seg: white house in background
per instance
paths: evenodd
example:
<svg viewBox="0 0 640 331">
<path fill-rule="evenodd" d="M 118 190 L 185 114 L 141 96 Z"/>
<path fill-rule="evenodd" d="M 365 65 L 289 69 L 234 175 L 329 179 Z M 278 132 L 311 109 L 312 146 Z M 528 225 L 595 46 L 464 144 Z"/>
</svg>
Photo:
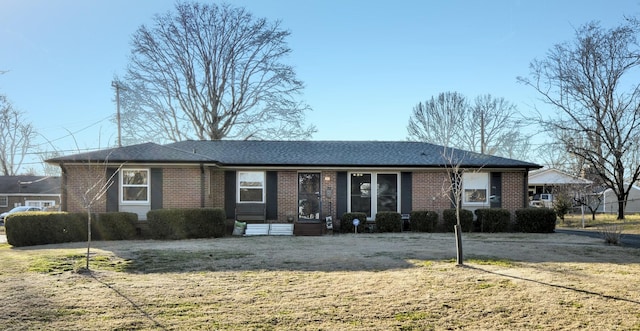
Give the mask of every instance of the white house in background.
<svg viewBox="0 0 640 331">
<path fill-rule="evenodd" d="M 598 212 L 611 213 L 617 214 L 618 210 L 618 200 L 612 189 L 608 188 L 602 194 L 602 206 L 598 210 Z M 624 213 L 629 214 L 640 213 L 640 188 L 636 185 L 632 185 L 627 201 Z"/>
<path fill-rule="evenodd" d="M 585 188 L 587 188 L 594 183 L 590 180 L 571 175 L 558 169 L 546 168 L 547 169 L 534 170 L 530 171 L 528 177 L 528 192 L 529 198 L 532 204 L 537 204 L 543 206 L 550 207 L 553 200 L 554 189 L 558 187 L 569 187 L 569 189 L 573 191 L 573 196 L 579 196 L 585 192 Z"/>
</svg>

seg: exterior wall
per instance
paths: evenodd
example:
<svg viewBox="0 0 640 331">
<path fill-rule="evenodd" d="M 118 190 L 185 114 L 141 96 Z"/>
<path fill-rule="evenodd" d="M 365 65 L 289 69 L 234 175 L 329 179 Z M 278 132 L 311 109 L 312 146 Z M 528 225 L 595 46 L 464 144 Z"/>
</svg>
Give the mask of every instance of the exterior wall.
<svg viewBox="0 0 640 331">
<path fill-rule="evenodd" d="M 527 197 L 525 196 L 526 192 L 526 187 L 527 172 L 504 172 L 502 175 L 502 208 L 509 210 L 513 219 L 515 216 L 515 211 L 519 209 L 527 207 L 525 203 Z"/>
<path fill-rule="evenodd" d="M 336 190 L 337 172 L 333 171 L 323 171 L 321 174 L 321 189 L 322 203 L 321 216 L 323 220 L 327 216 L 331 216 L 333 220 L 337 220 L 339 218 L 336 214 L 337 196 Z"/>
<path fill-rule="evenodd" d="M 278 219 L 272 221 L 287 222 L 291 216 L 294 220 L 297 219 L 298 211 L 297 186 L 298 186 L 298 176 L 296 171 L 279 171 L 277 176 L 278 184 L 277 202 L 278 208 Z"/>
<path fill-rule="evenodd" d="M 209 183 L 207 192 L 209 192 L 207 202 L 207 206 L 215 208 L 224 208 L 225 204 L 225 196 L 224 171 L 218 170 L 211 170 L 208 175 L 209 179 L 208 183 Z"/>
<path fill-rule="evenodd" d="M 441 214 L 443 210 L 451 208 L 451 201 L 443 190 L 445 188 L 449 185 L 447 173 L 445 172 L 427 172 L 425 171 L 421 172 L 415 171 L 412 176 L 412 210 L 428 210 L 435 211 Z"/>
<path fill-rule="evenodd" d="M 163 168 L 163 194 L 162 198 L 163 202 L 163 208 L 201 208 L 201 172 L 200 168 L 194 167 L 192 168 Z M 204 182 L 205 188 L 204 194 L 209 191 L 208 187 L 210 182 L 208 178 L 209 174 L 205 170 L 205 178 Z M 205 199 L 205 207 L 213 205 Z"/>
<path fill-rule="evenodd" d="M 286 222 L 290 219 L 298 220 L 298 171 L 278 171 L 278 219 L 271 221 Z M 332 216 L 333 219 L 336 219 L 336 210 L 335 206 L 336 202 L 336 181 L 337 173 L 334 171 L 324 171 L 320 173 L 321 205 L 321 219 L 327 216 Z M 307 171 L 311 173 L 316 171 Z"/>
<path fill-rule="evenodd" d="M 82 212 L 86 211 L 83 202 L 83 196 L 87 190 L 94 187 L 86 197 L 93 198 L 98 195 L 98 189 L 103 186 L 106 181 L 106 167 L 103 165 L 80 165 L 76 166 L 66 166 L 66 175 L 66 184 L 63 184 L 62 192 L 66 191 L 66 203 L 66 211 L 71 212 Z M 92 205 L 92 212 L 106 212 L 106 194 L 105 194 Z M 111 185 L 120 185 L 115 182 Z"/>
</svg>

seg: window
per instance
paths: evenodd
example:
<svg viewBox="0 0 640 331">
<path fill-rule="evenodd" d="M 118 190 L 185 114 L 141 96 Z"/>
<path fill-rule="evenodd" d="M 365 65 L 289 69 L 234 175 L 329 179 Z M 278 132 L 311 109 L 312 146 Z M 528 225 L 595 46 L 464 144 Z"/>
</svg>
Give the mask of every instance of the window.
<svg viewBox="0 0 640 331">
<path fill-rule="evenodd" d="M 487 198 L 488 178 L 489 178 L 487 173 L 463 173 L 464 201 L 465 203 L 478 204 L 484 204 L 488 202 Z"/>
<path fill-rule="evenodd" d="M 399 198 L 398 194 L 399 190 L 399 175 L 396 173 L 350 173 L 350 180 L 349 196 L 350 200 L 350 212 L 361 212 L 366 213 L 369 218 L 373 218 L 377 212 L 386 211 L 399 212 Z"/>
<path fill-rule="evenodd" d="M 265 172 L 238 172 L 238 202 L 256 202 L 261 203 L 265 201 L 264 197 L 265 189 Z"/>
<path fill-rule="evenodd" d="M 121 171 L 121 198 L 123 203 L 149 203 L 149 171 L 145 169 L 125 169 Z"/>
<path fill-rule="evenodd" d="M 39 207 L 37 208 L 46 209 L 55 206 L 55 201 L 51 200 L 26 200 L 25 203 L 26 206 Z"/>
<path fill-rule="evenodd" d="M 7 207 L 8 205 L 8 197 L 6 196 L 0 196 L 0 207 Z"/>
</svg>

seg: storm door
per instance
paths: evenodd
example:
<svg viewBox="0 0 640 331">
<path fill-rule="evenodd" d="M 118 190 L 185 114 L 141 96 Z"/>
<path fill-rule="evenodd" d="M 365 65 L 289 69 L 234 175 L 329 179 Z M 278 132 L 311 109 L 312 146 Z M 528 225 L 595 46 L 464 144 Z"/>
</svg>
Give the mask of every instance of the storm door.
<svg viewBox="0 0 640 331">
<path fill-rule="evenodd" d="M 298 218 L 303 221 L 320 220 L 321 200 L 320 173 L 298 173 Z"/>
</svg>

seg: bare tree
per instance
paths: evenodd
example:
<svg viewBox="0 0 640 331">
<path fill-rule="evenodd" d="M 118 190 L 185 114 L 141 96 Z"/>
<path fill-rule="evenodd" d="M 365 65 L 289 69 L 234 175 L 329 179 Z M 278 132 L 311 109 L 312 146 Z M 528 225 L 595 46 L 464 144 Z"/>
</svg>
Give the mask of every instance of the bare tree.
<svg viewBox="0 0 640 331">
<path fill-rule="evenodd" d="M 31 142 L 36 133 L 31 123 L 26 121 L 22 113 L 14 108 L 5 95 L 0 95 L 0 170 L 2 174 L 11 176 L 16 175 L 22 165 L 26 155 L 31 146 Z"/>
<path fill-rule="evenodd" d="M 541 120 L 550 133 L 556 139 L 563 144 L 566 152 L 576 156 L 601 178 L 602 182 L 616 194 L 618 201 L 618 219 L 624 219 L 624 208 L 632 185 L 627 184 L 637 182 L 640 175 L 640 85 L 630 76 L 637 72 L 640 61 L 640 52 L 636 37 L 640 30 L 638 22 L 628 21 L 625 25 L 605 31 L 597 22 L 588 23 L 577 30 L 575 41 L 555 45 L 549 52 L 546 59 L 533 61 L 530 66 L 530 78 L 517 78 L 523 83 L 533 88 L 540 94 L 543 101 L 556 109 L 558 113 L 555 117 Z M 629 91 L 622 90 L 629 86 Z"/>
<path fill-rule="evenodd" d="M 448 177 L 443 184 L 443 195 L 447 197 L 452 203 L 456 212 L 456 223 L 454 230 L 456 239 L 457 265 L 463 265 L 464 261 L 462 241 L 462 230 L 460 214 L 462 207 L 463 182 L 462 181 L 465 169 L 462 166 L 465 159 L 465 154 L 461 155 L 461 151 L 457 151 L 454 149 L 449 149 L 445 147 L 442 152 L 442 156 Z"/>
<path fill-rule="evenodd" d="M 290 32 L 281 28 L 279 21 L 270 22 L 263 18 L 256 18 L 243 8 L 225 4 L 177 3 L 173 14 L 156 15 L 152 27 L 141 26 L 133 36 L 131 58 L 124 82 L 120 82 L 123 111 L 123 130 L 125 135 L 142 134 L 142 139 L 153 137 L 156 142 L 160 137 L 172 141 L 189 139 L 216 140 L 225 138 L 248 139 L 308 139 L 316 128 L 304 125 L 304 115 L 311 107 L 295 99 L 302 94 L 304 85 L 296 76 L 293 67 L 282 62 L 291 52 L 286 42 Z"/>
<path fill-rule="evenodd" d="M 465 97 L 457 92 L 444 92 L 432 98 L 424 103 L 420 103 L 414 108 L 407 127 L 409 140 L 427 142 L 444 146 L 451 147 L 458 144 L 456 132 L 460 129 L 459 127 L 469 109 L 469 107 Z"/>
<path fill-rule="evenodd" d="M 505 156 L 504 157 L 524 159 L 530 150 L 529 137 L 522 133 L 523 121 L 518 118 L 517 107 L 503 98 L 495 98 L 488 94 L 476 97 L 473 105 L 469 104 L 464 96 L 456 92 L 445 92 L 424 103 L 419 103 L 414 109 L 407 128 L 409 140 L 422 141 L 445 146 L 463 149 L 484 154 Z"/>
</svg>

